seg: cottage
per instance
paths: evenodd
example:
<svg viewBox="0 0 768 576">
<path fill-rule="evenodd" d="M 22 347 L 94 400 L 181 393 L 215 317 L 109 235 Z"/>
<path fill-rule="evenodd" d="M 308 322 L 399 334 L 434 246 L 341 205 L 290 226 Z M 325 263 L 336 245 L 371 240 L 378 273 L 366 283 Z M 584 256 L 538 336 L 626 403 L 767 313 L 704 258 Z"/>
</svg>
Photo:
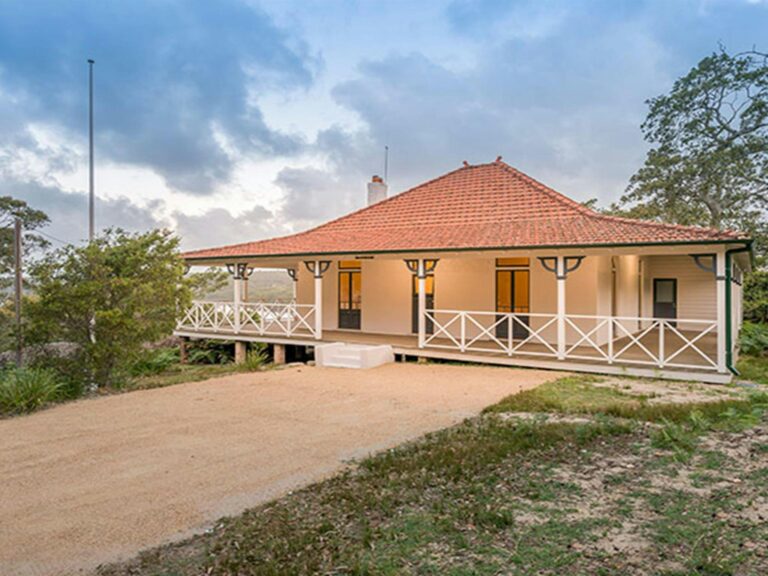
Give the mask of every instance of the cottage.
<svg viewBox="0 0 768 576">
<path fill-rule="evenodd" d="M 741 277 L 751 264 L 751 240 L 742 233 L 634 220 L 600 214 L 572 200 L 499 160 L 486 164 L 465 166 L 389 198 L 386 183 L 376 176 L 369 185 L 367 207 L 307 231 L 283 237 L 184 253 L 188 265 L 225 265 L 234 277 L 234 294 L 231 302 L 196 302 L 183 315 L 176 332 L 178 336 L 272 343 L 280 354 L 286 346 L 314 346 L 321 343 L 389 344 L 399 355 L 500 364 L 724 382 L 732 377 L 741 320 Z M 246 298 L 248 277 L 254 268 L 285 268 L 294 282 L 294 298 L 290 303 L 252 302 Z"/>
</svg>

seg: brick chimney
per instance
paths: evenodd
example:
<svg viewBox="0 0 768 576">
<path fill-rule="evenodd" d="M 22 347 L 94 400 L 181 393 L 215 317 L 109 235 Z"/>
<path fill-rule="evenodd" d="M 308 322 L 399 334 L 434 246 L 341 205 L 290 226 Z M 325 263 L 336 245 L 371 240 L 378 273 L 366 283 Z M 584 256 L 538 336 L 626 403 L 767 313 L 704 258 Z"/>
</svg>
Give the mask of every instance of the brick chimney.
<svg viewBox="0 0 768 576">
<path fill-rule="evenodd" d="M 367 203 L 369 206 L 379 202 L 387 198 L 388 186 L 379 175 L 374 175 L 370 183 L 367 184 Z"/>
</svg>

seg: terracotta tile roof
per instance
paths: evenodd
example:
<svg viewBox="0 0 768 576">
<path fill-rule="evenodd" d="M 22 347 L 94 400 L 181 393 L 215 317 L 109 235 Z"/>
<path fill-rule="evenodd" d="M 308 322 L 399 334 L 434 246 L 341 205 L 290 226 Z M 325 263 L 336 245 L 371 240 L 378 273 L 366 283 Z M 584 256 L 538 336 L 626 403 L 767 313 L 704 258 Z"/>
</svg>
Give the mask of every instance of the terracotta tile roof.
<svg viewBox="0 0 768 576">
<path fill-rule="evenodd" d="M 497 159 L 489 164 L 468 165 L 375 204 L 304 232 L 282 237 L 184 253 L 188 260 L 232 257 L 352 253 L 429 250 L 608 245 L 722 241 L 746 239 L 741 233 L 620 218 L 600 214 L 568 198 Z"/>
</svg>

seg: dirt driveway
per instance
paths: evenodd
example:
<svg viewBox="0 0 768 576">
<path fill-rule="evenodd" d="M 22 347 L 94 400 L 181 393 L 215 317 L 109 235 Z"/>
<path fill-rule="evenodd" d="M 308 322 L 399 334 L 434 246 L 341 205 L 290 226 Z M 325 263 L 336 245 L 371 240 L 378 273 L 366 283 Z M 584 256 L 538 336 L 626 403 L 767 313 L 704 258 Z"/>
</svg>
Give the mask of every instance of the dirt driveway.
<svg viewBox="0 0 768 576">
<path fill-rule="evenodd" d="M 509 394 L 557 377 L 555 373 L 504 368 L 436 365 L 393 364 L 366 371 L 303 367 L 240 375 L 71 403 L 29 416 L 0 421 L 0 575 L 67 574 L 130 556 L 147 547 L 188 535 L 224 515 L 230 515 L 337 471 L 350 460 L 458 422 Z"/>
</svg>

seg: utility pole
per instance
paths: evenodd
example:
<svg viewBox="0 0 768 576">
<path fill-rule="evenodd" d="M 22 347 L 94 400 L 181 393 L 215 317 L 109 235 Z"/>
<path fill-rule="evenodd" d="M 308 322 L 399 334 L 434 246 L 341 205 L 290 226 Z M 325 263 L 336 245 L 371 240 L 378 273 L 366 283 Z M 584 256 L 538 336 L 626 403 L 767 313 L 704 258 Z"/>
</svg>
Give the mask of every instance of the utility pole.
<svg viewBox="0 0 768 576">
<path fill-rule="evenodd" d="M 93 242 L 95 231 L 95 218 L 94 214 L 95 208 L 94 164 L 94 108 L 93 85 L 93 66 L 95 62 L 93 59 L 88 59 L 89 69 L 89 237 L 89 242 Z"/>
<path fill-rule="evenodd" d="M 16 330 L 16 363 L 17 367 L 21 367 L 23 362 L 23 345 L 22 322 L 21 310 L 22 302 L 22 223 L 20 218 L 16 216 L 14 224 L 14 269 L 15 267 L 14 286 L 15 320 Z"/>
</svg>

